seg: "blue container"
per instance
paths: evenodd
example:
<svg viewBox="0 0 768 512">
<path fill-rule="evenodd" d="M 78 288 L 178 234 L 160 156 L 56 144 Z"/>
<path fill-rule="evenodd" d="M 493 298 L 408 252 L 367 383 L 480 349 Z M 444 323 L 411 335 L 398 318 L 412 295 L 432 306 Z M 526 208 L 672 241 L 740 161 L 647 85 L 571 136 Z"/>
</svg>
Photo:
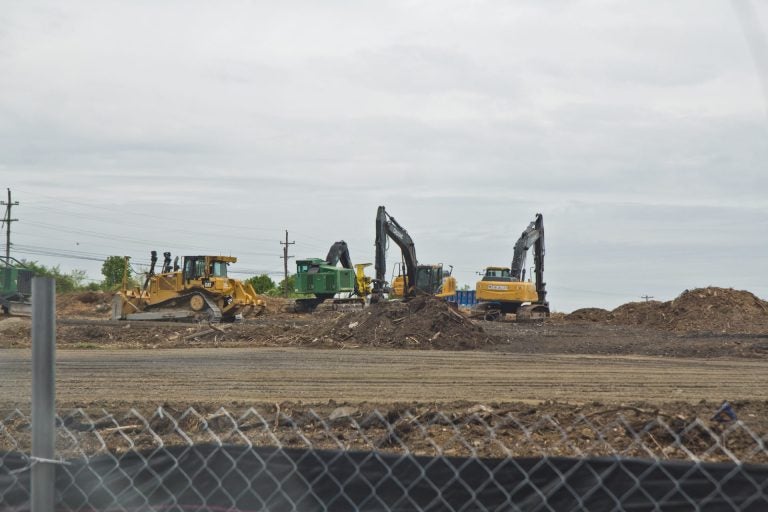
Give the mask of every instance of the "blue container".
<svg viewBox="0 0 768 512">
<path fill-rule="evenodd" d="M 449 301 L 457 303 L 459 307 L 470 307 L 474 306 L 477 302 L 475 292 L 474 290 L 457 290 L 455 297 L 450 298 Z"/>
</svg>

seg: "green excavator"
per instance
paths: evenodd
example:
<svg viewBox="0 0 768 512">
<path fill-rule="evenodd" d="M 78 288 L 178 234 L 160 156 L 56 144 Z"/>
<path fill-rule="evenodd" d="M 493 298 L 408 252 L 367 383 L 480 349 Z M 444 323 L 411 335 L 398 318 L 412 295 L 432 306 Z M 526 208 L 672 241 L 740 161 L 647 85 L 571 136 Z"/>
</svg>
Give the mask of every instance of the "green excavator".
<svg viewBox="0 0 768 512">
<path fill-rule="evenodd" d="M 301 313 L 315 311 L 321 304 L 330 305 L 330 309 L 337 310 L 344 310 L 361 309 L 365 304 L 365 298 L 370 292 L 371 280 L 365 276 L 363 269 L 371 264 L 352 264 L 347 244 L 343 240 L 333 243 L 325 259 L 313 258 L 297 260 L 297 272 L 295 278 L 295 292 L 299 294 L 314 295 L 314 297 L 296 299 L 293 305 L 293 311 Z"/>
</svg>

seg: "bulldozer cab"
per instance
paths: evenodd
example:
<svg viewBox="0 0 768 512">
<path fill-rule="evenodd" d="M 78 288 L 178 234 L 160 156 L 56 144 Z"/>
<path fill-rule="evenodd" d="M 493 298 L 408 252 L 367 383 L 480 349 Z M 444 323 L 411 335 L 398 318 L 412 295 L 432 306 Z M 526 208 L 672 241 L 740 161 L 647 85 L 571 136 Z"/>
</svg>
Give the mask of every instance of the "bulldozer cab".
<svg viewBox="0 0 768 512">
<path fill-rule="evenodd" d="M 185 281 L 192 280 L 212 278 L 227 278 L 227 268 L 230 262 L 236 261 L 236 259 L 231 257 L 195 256 L 184 256 L 183 272 Z"/>
</svg>

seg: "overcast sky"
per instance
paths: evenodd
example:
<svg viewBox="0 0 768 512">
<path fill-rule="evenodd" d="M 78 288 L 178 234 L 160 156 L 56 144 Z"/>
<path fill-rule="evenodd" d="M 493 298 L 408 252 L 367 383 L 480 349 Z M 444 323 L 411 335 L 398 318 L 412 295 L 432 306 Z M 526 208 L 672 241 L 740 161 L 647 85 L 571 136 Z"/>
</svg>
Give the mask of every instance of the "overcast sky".
<svg viewBox="0 0 768 512">
<path fill-rule="evenodd" d="M 0 188 L 13 191 L 13 255 L 69 270 L 78 268 L 100 281 L 100 260 L 109 255 L 131 255 L 136 262 L 148 262 L 150 252 L 236 254 L 243 274 L 270 272 L 277 281 L 282 268 L 280 240 L 289 229 L 292 256 L 322 258 L 333 240 L 346 239 L 354 262 L 373 262 L 375 209 L 382 204 L 414 237 L 419 262 L 453 264 L 459 283 L 472 285 L 486 265 L 509 265 L 515 240 L 538 211 L 544 214 L 547 250 L 545 275 L 553 310 L 566 311 L 589 306 L 612 308 L 646 294 L 667 301 L 686 289 L 711 285 L 746 289 L 768 299 L 768 114 L 767 50 L 768 4 L 717 0 L 667 1 L 353 1 L 185 2 L 4 2 L 0 14 Z M 387 259 L 400 260 L 393 243 Z"/>
</svg>

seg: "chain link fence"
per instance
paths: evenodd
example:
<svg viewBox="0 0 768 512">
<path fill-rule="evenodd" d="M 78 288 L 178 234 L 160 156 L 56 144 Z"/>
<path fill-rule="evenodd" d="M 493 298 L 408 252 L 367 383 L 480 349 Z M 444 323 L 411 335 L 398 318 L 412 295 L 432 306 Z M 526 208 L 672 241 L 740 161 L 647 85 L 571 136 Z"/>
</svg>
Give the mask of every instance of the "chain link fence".
<svg viewBox="0 0 768 512">
<path fill-rule="evenodd" d="M 722 415 L 707 419 L 656 414 L 633 407 L 622 407 L 566 417 L 478 404 L 441 409 L 434 407 L 397 407 L 363 408 L 356 406 L 310 407 L 292 404 L 269 404 L 251 407 L 129 409 L 118 414 L 102 409 L 73 409 L 56 414 L 56 459 L 43 461 L 29 456 L 31 442 L 30 415 L 17 408 L 0 419 L 0 510 L 28 510 L 31 496 L 29 470 L 36 464 L 55 464 L 55 505 L 57 510 L 452 510 L 768 510 L 768 454 L 765 435 L 734 416 Z"/>
</svg>

